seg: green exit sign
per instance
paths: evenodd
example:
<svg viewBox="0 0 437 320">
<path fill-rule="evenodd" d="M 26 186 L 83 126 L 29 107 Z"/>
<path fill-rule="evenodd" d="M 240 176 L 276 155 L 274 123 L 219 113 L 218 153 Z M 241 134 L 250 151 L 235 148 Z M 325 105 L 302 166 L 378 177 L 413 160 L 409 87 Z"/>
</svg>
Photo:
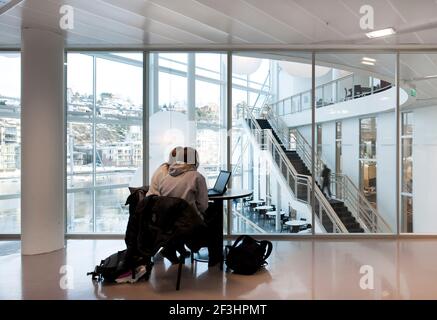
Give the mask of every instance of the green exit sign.
<svg viewBox="0 0 437 320">
<path fill-rule="evenodd" d="M 414 88 L 410 89 L 410 94 L 412 97 L 416 97 L 417 94 L 416 89 L 412 89 Z"/>
</svg>

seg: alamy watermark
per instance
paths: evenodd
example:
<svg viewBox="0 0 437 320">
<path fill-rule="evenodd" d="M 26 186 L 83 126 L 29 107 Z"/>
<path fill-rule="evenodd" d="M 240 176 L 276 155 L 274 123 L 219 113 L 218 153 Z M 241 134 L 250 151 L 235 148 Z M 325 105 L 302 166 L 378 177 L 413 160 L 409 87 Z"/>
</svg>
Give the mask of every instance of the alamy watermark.
<svg viewBox="0 0 437 320">
<path fill-rule="evenodd" d="M 61 15 L 59 22 L 59 25 L 62 30 L 69 30 L 74 29 L 74 9 L 72 6 L 68 5 L 62 5 L 59 10 L 59 12 Z"/>
<path fill-rule="evenodd" d="M 362 265 L 360 268 L 360 274 L 364 274 L 360 277 L 359 285 L 362 290 L 373 290 L 374 288 L 374 269 L 372 266 L 368 265 Z"/>
<path fill-rule="evenodd" d="M 373 30 L 374 28 L 374 8 L 370 5 L 364 5 L 360 7 L 360 14 L 362 15 L 359 21 L 360 27 L 363 30 Z"/>
<path fill-rule="evenodd" d="M 60 268 L 59 273 L 61 276 L 59 283 L 60 288 L 63 290 L 69 290 L 74 289 L 74 268 L 70 265 L 62 265 Z"/>
</svg>

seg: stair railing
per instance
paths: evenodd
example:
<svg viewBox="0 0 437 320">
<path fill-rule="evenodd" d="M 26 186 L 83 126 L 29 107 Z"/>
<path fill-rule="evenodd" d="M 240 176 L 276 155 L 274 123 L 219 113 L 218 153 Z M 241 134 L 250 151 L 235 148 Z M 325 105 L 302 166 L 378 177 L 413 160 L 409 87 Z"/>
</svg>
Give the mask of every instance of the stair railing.
<svg viewBox="0 0 437 320">
<path fill-rule="evenodd" d="M 261 113 L 261 115 L 264 119 L 268 120 L 273 129 L 280 139 L 283 145 L 286 149 L 290 149 L 290 136 L 289 129 L 285 122 L 283 121 L 282 117 L 277 116 L 273 110 L 272 109 L 270 105 L 266 105 L 262 108 Z"/>
<path fill-rule="evenodd" d="M 370 203 L 363 194 L 346 174 L 331 173 L 331 189 L 337 199 L 343 201 L 348 208 L 366 232 L 375 233 L 391 233 L 391 228 L 385 220 L 375 208 Z M 293 139 L 295 139 L 296 151 L 309 169 L 311 168 L 311 146 L 303 136 L 297 129 L 292 129 L 291 132 Z M 326 163 L 320 155 L 316 153 L 315 156 L 315 174 L 313 175 L 315 178 L 320 177 L 324 164 Z"/>
<path fill-rule="evenodd" d="M 312 177 L 297 173 L 297 172 L 274 137 L 270 129 L 261 129 L 258 123 L 249 109 L 246 109 L 246 117 L 248 129 L 251 131 L 252 135 L 262 150 L 268 151 L 273 161 L 278 167 L 289 189 L 296 199 L 310 205 L 311 194 L 312 190 Z M 314 211 L 322 229 L 328 228 L 332 233 L 348 233 L 347 229 L 337 215 L 319 188 L 316 187 L 314 191 L 315 198 Z"/>
<path fill-rule="evenodd" d="M 363 193 L 359 190 L 347 175 L 334 173 L 336 174 L 332 174 L 331 181 L 337 186 L 340 194 L 335 196 L 343 201 L 348 208 L 365 227 L 366 231 L 373 233 L 390 233 L 392 232 L 391 228 L 387 222 L 365 197 Z"/>
</svg>

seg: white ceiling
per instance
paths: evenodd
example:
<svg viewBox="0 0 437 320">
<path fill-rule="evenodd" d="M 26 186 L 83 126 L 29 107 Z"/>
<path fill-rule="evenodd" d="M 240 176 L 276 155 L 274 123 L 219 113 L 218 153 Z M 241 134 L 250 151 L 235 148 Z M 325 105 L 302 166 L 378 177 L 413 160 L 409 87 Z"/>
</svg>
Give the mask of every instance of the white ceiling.
<svg viewBox="0 0 437 320">
<path fill-rule="evenodd" d="M 168 46 L 273 45 L 348 45 L 357 44 L 366 45 L 437 44 L 437 1 L 433 0 L 22 0 L 10 0 L 19 4 L 5 12 L 0 9 L 0 46 L 20 46 L 20 30 L 22 26 L 29 26 L 59 30 L 59 7 L 64 4 L 71 5 L 75 10 L 75 22 L 74 29 L 65 32 L 67 47 L 123 47 Z M 365 4 L 373 5 L 375 15 L 375 29 L 393 27 L 399 32 L 396 36 L 380 39 L 368 40 L 359 26 L 360 7 Z"/>
<path fill-rule="evenodd" d="M 219 48 L 302 46 L 306 47 L 355 45 L 375 47 L 380 46 L 419 45 L 437 45 L 437 0 L 20 0 L 0 0 L 0 47 L 20 47 L 22 26 L 50 29 L 64 34 L 67 48 L 148 48 L 152 47 Z M 364 54 L 377 60 L 375 68 L 360 64 L 363 54 L 348 54 L 326 53 L 317 56 L 318 63 L 352 71 L 356 68 L 378 74 L 386 78 L 394 78 L 394 55 L 385 54 Z M 415 79 L 437 74 L 437 55 L 428 54 L 401 56 L 402 79 Z M 375 15 L 375 30 L 394 26 L 398 35 L 380 39 L 368 39 L 360 28 L 360 7 L 365 4 L 373 6 Z M 59 30 L 60 6 L 66 4 L 74 7 L 74 29 L 65 31 Z M 422 96 L 437 96 L 437 79 L 415 81 Z M 265 53 L 277 59 L 297 60 L 308 57 L 307 53 Z"/>
</svg>

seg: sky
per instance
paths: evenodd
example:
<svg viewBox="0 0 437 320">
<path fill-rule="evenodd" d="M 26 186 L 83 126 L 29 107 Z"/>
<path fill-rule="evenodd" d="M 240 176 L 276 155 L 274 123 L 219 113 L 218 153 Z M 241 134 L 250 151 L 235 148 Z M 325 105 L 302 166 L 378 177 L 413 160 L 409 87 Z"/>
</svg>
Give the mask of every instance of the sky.
<svg viewBox="0 0 437 320">
<path fill-rule="evenodd" d="M 20 97 L 20 90 L 21 86 L 20 82 L 21 76 L 21 65 L 20 58 L 18 54 L 10 54 L 0 53 L 0 95 L 11 97 Z"/>
<path fill-rule="evenodd" d="M 135 104 L 142 104 L 142 69 L 137 67 L 98 58 L 96 65 L 96 85 L 97 95 L 103 92 L 109 92 L 129 99 Z M 67 87 L 82 94 L 92 94 L 93 78 L 93 65 L 91 56 L 78 53 L 69 53 L 68 60 Z M 16 54 L 2 54 L 0 56 L 0 94 L 8 96 L 20 97 L 20 57 Z M 159 77 L 159 104 L 187 101 L 187 79 L 166 73 L 161 73 Z M 201 106 L 213 103 L 220 104 L 220 89 L 218 85 L 198 80 L 196 84 L 196 106 Z M 221 67 L 220 54 L 216 53 L 196 53 L 196 66 L 210 69 L 219 72 Z M 256 72 L 251 75 L 251 79 L 258 82 L 263 82 L 269 67 L 268 61 L 264 59 Z M 172 59 L 186 62 L 187 54 L 175 53 L 167 53 L 162 56 Z M 177 63 L 167 61 L 164 65 L 179 69 L 187 68 Z M 200 71 L 198 68 L 197 73 L 219 79 L 219 75 L 206 71 Z M 137 59 L 142 57 L 137 53 L 124 53 L 118 55 Z"/>
</svg>

